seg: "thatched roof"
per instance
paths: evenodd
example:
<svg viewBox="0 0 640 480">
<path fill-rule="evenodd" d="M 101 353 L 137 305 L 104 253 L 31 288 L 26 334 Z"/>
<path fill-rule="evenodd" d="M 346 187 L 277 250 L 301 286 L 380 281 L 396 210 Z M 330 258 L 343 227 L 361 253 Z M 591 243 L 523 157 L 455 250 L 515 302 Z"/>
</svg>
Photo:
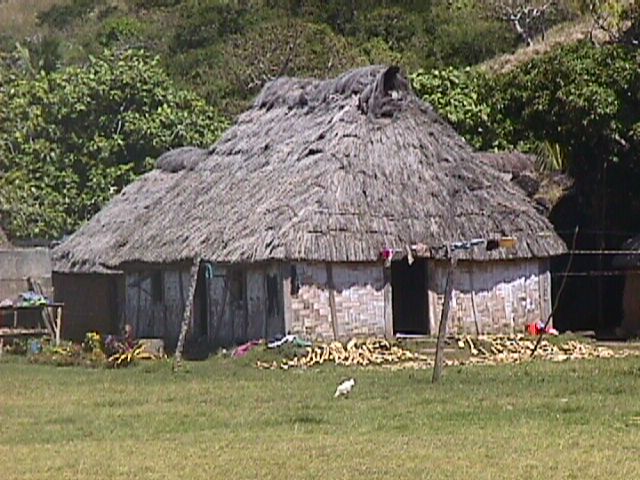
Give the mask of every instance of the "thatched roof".
<svg viewBox="0 0 640 480">
<path fill-rule="evenodd" d="M 376 261 L 383 247 L 401 248 L 418 243 L 433 247 L 436 256 L 446 242 L 498 235 L 518 236 L 517 251 L 474 252 L 475 259 L 545 257 L 562 253 L 566 246 L 519 188 L 504 179 L 497 170 L 474 157 L 472 150 L 458 134 L 413 93 L 398 69 L 375 66 L 356 70 L 327 81 L 282 78 L 267 84 L 252 106 L 209 152 L 182 149 L 166 154 L 158 162 L 159 168 L 140 178 L 53 252 L 57 270 L 72 270 L 79 267 L 99 264 L 114 267 L 130 262 L 162 263 L 197 258 L 218 262 L 249 262 L 273 259 L 304 259 L 312 261 Z"/>
<path fill-rule="evenodd" d="M 615 268 L 625 268 L 634 269 L 640 267 L 640 235 L 638 235 L 625 241 L 620 248 L 621 250 L 629 252 L 633 251 L 638 252 L 637 254 L 629 253 L 618 254 L 614 256 L 612 263 Z"/>
<path fill-rule="evenodd" d="M 531 154 L 527 154 L 515 151 L 509 152 L 476 152 L 474 156 L 483 162 L 494 167 L 523 191 L 531 199 L 535 202 L 536 210 L 547 217 L 555 205 L 573 188 L 574 182 L 568 175 L 560 172 L 544 172 L 537 169 L 537 157 Z"/>
<path fill-rule="evenodd" d="M 189 147 L 183 147 L 166 153 L 157 160 L 156 169 L 144 175 L 129 185 L 118 195 L 114 198 L 84 226 L 53 250 L 54 271 L 62 271 L 107 273 L 111 271 L 104 266 L 113 265 L 110 261 L 114 253 L 127 245 L 133 232 L 145 228 L 146 218 L 157 209 L 170 207 L 164 201 L 169 190 L 181 177 L 180 173 L 190 171 L 199 159 L 206 158 L 207 154 L 205 150 Z"/>
<path fill-rule="evenodd" d="M 534 155 L 522 153 L 517 151 L 509 152 L 477 152 L 474 154 L 479 160 L 492 166 L 501 172 L 513 176 L 517 176 L 526 172 L 533 172 L 535 169 L 536 158 Z"/>
</svg>

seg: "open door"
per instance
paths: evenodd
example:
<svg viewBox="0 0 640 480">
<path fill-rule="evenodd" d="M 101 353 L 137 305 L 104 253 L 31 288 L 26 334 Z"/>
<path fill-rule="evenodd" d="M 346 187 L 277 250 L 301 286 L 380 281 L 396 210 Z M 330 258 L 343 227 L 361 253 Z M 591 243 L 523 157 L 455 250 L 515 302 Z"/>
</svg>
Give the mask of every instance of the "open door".
<svg viewBox="0 0 640 480">
<path fill-rule="evenodd" d="M 201 263 L 199 268 L 197 281 L 194 296 L 194 340 L 204 339 L 208 339 L 209 335 L 209 277 L 207 271 L 208 267 L 206 263 Z"/>
<path fill-rule="evenodd" d="M 275 269 L 271 269 L 265 276 L 265 291 L 266 295 L 265 318 L 265 338 L 269 339 L 277 335 L 283 335 L 285 330 L 284 325 L 284 308 L 283 283 L 279 271 Z"/>
<path fill-rule="evenodd" d="M 395 334 L 429 335 L 427 284 L 426 260 L 417 258 L 411 265 L 404 259 L 392 262 L 391 269 L 393 320 L 393 329 Z"/>
</svg>

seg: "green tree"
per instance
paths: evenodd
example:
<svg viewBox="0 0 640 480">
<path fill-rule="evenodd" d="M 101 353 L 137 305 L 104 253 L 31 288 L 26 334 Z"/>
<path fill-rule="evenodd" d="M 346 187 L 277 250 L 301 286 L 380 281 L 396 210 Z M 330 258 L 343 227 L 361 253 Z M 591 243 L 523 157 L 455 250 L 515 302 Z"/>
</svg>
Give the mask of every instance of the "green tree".
<svg viewBox="0 0 640 480">
<path fill-rule="evenodd" d="M 597 228 L 602 229 L 613 226 L 622 230 L 640 229 L 640 200 L 637 194 L 640 181 L 640 53 L 635 47 L 624 44 L 597 46 L 587 41 L 560 48 L 516 68 L 508 73 L 490 77 L 478 69 L 448 69 L 416 72 L 412 77 L 414 89 L 462 134 L 473 146 L 483 149 L 517 149 L 544 154 L 554 165 L 575 178 L 577 192 L 583 205 L 581 213 Z"/>
<path fill-rule="evenodd" d="M 20 71 L 6 67 L 0 72 L 0 214 L 9 233 L 16 238 L 55 238 L 72 231 L 93 214 L 112 196 L 137 176 L 152 167 L 152 160 L 167 149 L 183 145 L 209 146 L 216 140 L 226 125 L 225 121 L 199 97 L 175 87 L 161 68 L 158 60 L 138 51 L 107 52 L 100 56 L 90 58 L 86 65 L 50 72 Z"/>
<path fill-rule="evenodd" d="M 417 94 L 428 103 L 466 139 L 475 148 L 485 150 L 494 148 L 503 149 L 510 147 L 509 140 L 505 137 L 501 121 L 498 117 L 492 101 L 491 87 L 493 80 L 477 69 L 467 68 L 458 69 L 451 67 L 443 69 L 436 69 L 428 71 L 420 70 L 411 75 L 412 86 Z"/>
<path fill-rule="evenodd" d="M 488 15 L 485 9 L 476 2 L 461 1 L 456 3 L 441 2 L 433 8 L 433 21 L 436 27 L 423 62 L 428 63 L 431 57 L 435 60 L 435 64 L 439 66 L 453 66 L 457 67 L 472 66 L 502 53 L 514 51 L 518 44 L 518 38 L 510 28 L 505 28 L 502 22 Z"/>
<path fill-rule="evenodd" d="M 615 44 L 598 47 L 587 41 L 559 49 L 496 80 L 494 104 L 503 118 L 510 119 L 512 127 L 510 142 L 531 145 L 545 141 L 558 145 L 564 150 L 568 172 L 575 178 L 577 187 L 598 227 L 604 229 L 603 222 L 627 230 L 639 227 L 640 203 L 637 194 L 640 177 L 640 56 L 636 47 Z"/>
</svg>

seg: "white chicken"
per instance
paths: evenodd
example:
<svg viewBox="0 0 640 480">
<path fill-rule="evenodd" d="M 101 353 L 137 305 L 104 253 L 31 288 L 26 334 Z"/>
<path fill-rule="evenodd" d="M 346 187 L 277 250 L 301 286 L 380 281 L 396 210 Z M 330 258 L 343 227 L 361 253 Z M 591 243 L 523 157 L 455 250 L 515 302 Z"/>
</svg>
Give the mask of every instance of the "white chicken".
<svg viewBox="0 0 640 480">
<path fill-rule="evenodd" d="M 355 380 L 351 378 L 343 382 L 338 386 L 334 395 L 334 399 L 335 398 L 342 396 L 346 396 L 345 397 L 349 395 L 355 385 Z"/>
</svg>

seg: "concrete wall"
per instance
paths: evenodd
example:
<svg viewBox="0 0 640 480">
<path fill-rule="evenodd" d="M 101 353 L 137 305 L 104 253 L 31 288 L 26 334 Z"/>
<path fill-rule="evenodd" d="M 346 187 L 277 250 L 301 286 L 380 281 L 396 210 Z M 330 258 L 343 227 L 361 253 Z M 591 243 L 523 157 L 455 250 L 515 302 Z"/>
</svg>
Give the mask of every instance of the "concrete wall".
<svg viewBox="0 0 640 480">
<path fill-rule="evenodd" d="M 83 340 L 86 333 L 90 331 L 96 331 L 102 334 L 119 333 L 120 307 L 123 303 L 123 275 L 112 274 L 108 275 L 98 274 L 70 274 L 57 272 L 52 275 L 55 294 L 55 301 L 64 303 L 62 329 L 62 338 L 78 341 Z"/>
<path fill-rule="evenodd" d="M 450 321 L 447 327 L 448 333 L 465 334 L 476 334 L 476 322 L 481 334 L 523 332 L 525 324 L 540 320 L 545 320 L 551 311 L 551 282 L 548 261 L 535 259 L 497 262 L 458 262 L 455 272 Z M 437 332 L 439 323 L 448 266 L 447 262 L 429 261 L 428 266 L 428 275 L 430 331 Z"/>
<path fill-rule="evenodd" d="M 630 336 L 635 336 L 640 334 L 640 273 L 628 273 L 626 276 L 623 297 L 623 320 L 621 326 L 623 333 Z"/>
<path fill-rule="evenodd" d="M 20 249 L 0 250 L 0 300 L 17 296 L 18 294 L 28 290 L 27 278 L 30 277 L 40 282 L 46 294 L 51 296 L 52 290 L 52 269 L 49 249 L 44 248 L 31 248 L 27 249 Z"/>
<path fill-rule="evenodd" d="M 339 338 L 346 339 L 356 336 L 385 336 L 385 325 L 384 270 L 381 264 L 332 264 L 331 271 L 334 283 L 337 332 Z M 290 305 L 289 331 L 313 339 L 333 340 L 333 334 L 327 265 L 323 263 L 300 263 L 293 264 L 297 285 L 293 290 L 285 289 L 285 305 Z"/>
</svg>

